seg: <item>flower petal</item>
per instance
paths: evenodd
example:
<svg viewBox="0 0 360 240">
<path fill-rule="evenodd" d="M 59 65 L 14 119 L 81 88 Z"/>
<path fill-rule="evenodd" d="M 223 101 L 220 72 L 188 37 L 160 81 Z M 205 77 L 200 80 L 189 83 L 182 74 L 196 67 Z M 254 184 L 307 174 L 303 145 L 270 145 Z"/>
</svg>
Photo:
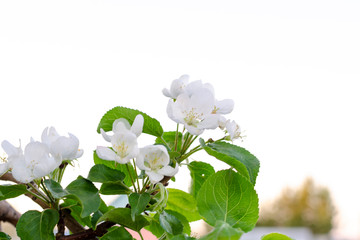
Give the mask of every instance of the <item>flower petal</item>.
<svg viewBox="0 0 360 240">
<path fill-rule="evenodd" d="M 216 101 L 215 103 L 216 113 L 221 114 L 227 114 L 232 112 L 234 107 L 234 101 L 231 99 L 224 99 L 226 100 Z"/>
<path fill-rule="evenodd" d="M 164 176 L 161 174 L 151 171 L 145 171 L 145 172 L 148 176 L 150 180 L 153 184 L 158 182 L 162 180 Z"/>
<path fill-rule="evenodd" d="M 142 132 L 143 128 L 144 121 L 144 117 L 140 114 L 138 114 L 135 118 L 133 123 L 130 129 L 138 138 Z"/>
<path fill-rule="evenodd" d="M 99 158 L 100 158 L 104 160 L 116 161 L 114 160 L 117 158 L 117 154 L 112 150 L 107 147 L 98 146 L 96 150 L 96 152 Z"/>
</svg>

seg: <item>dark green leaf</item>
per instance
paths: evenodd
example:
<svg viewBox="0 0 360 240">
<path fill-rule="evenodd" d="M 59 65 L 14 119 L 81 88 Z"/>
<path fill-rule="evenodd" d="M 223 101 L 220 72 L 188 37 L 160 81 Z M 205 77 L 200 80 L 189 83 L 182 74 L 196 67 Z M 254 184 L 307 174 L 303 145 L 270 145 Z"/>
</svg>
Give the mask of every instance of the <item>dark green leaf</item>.
<svg viewBox="0 0 360 240">
<path fill-rule="evenodd" d="M 259 210 L 258 207 L 258 197 L 252 184 L 245 178 L 241 175 L 231 170 L 224 170 L 216 173 L 209 177 L 202 186 L 197 196 L 197 204 L 199 213 L 203 216 L 206 222 L 213 226 L 214 226 L 218 220 L 224 221 L 234 228 L 241 228 L 245 233 L 253 229 L 258 219 Z"/>
<path fill-rule="evenodd" d="M 78 199 L 82 207 L 81 217 L 85 217 L 98 210 L 101 202 L 98 189 L 96 188 L 92 182 L 80 176 L 79 177 L 68 185 L 65 190 L 71 194 L 66 197 L 71 198 L 74 196 Z"/>
<path fill-rule="evenodd" d="M 177 189 L 168 188 L 168 192 L 169 194 L 166 209 L 175 211 L 180 213 L 186 217 L 189 222 L 196 221 L 200 219 L 201 219 L 201 217 L 198 212 L 197 207 L 196 201 L 194 197 L 188 193 L 185 192 Z"/>
<path fill-rule="evenodd" d="M 216 224 L 214 229 L 208 234 L 200 239 L 201 240 L 239 240 L 241 236 L 243 233 L 241 230 L 233 228 L 227 223 L 222 221 L 218 221 Z"/>
<path fill-rule="evenodd" d="M 99 239 L 101 240 L 133 240 L 133 238 L 131 234 L 123 227 L 115 227 L 111 228 L 109 232 L 108 232 Z"/>
<path fill-rule="evenodd" d="M 21 239 L 28 240 L 51 240 L 55 239 L 54 236 L 53 230 L 59 219 L 59 215 L 57 211 L 53 209 L 47 209 L 42 212 L 34 211 L 36 210 L 29 211 L 23 214 L 20 218 L 16 226 L 17 234 Z"/>
<path fill-rule="evenodd" d="M 203 139 L 199 139 L 202 146 L 209 155 L 213 156 L 222 161 L 226 163 L 237 170 L 241 174 L 245 177 L 249 179 L 253 185 L 255 185 L 260 166 L 259 160 L 253 155 L 245 149 L 235 145 L 225 142 L 217 142 L 206 144 Z"/>
<path fill-rule="evenodd" d="M 293 239 L 288 237 L 288 236 L 278 233 L 271 233 L 269 234 L 268 234 L 262 237 L 261 240 L 291 240 Z"/>
<path fill-rule="evenodd" d="M 165 210 L 160 214 L 159 219 L 160 226 L 167 232 L 173 235 L 177 235 L 182 233 L 183 231 L 183 226 L 180 220 L 178 219 L 173 215 Z"/>
<path fill-rule="evenodd" d="M 57 182 L 51 179 L 46 179 L 44 182 L 46 187 L 50 192 L 54 198 L 59 199 L 63 198 L 68 195 L 70 194 L 70 193 L 63 189 L 61 185 Z"/>
<path fill-rule="evenodd" d="M 160 226 L 159 219 L 159 214 L 157 213 L 151 220 L 149 225 L 144 228 L 149 231 L 158 238 L 160 238 L 165 232 L 165 230 Z"/>
<path fill-rule="evenodd" d="M 190 193 L 192 195 L 196 198 L 198 192 L 202 185 L 208 177 L 215 173 L 215 171 L 213 167 L 209 164 L 204 162 L 194 161 L 189 164 L 188 163 L 188 168 L 190 171 L 191 178 Z"/>
<path fill-rule="evenodd" d="M 179 220 L 180 220 L 180 221 L 184 228 L 183 229 L 183 233 L 190 235 L 191 231 L 191 228 L 189 222 L 184 215 L 183 215 L 178 212 L 170 210 L 166 210 L 166 212 L 174 216 Z"/>
<path fill-rule="evenodd" d="M 18 184 L 20 185 L 0 185 L 0 201 L 3 200 L 11 198 L 14 198 L 23 194 L 27 192 L 26 186 L 24 185 Z"/>
<path fill-rule="evenodd" d="M 162 136 L 163 132 L 162 126 L 160 124 L 157 120 L 138 110 L 122 107 L 114 107 L 114 108 L 108 111 L 101 119 L 96 132 L 100 133 L 100 129 L 103 129 L 105 131 L 111 131 L 113 123 L 116 119 L 123 118 L 129 121 L 129 122 L 132 126 L 132 124 L 135 118 L 138 114 L 140 114 L 144 117 L 144 121 L 143 132 L 154 136 L 158 137 Z"/>
<path fill-rule="evenodd" d="M 97 155 L 95 150 L 93 155 L 94 161 L 94 163 L 97 164 L 102 164 L 108 167 L 119 171 L 125 174 L 125 179 L 123 180 L 126 185 L 128 186 L 132 186 L 131 178 L 128 170 L 127 167 L 128 166 L 130 170 L 131 176 L 135 179 L 137 174 L 132 165 L 130 164 L 121 164 L 114 161 L 111 161 L 100 159 Z"/>
<path fill-rule="evenodd" d="M 134 193 L 130 194 L 129 199 L 129 203 L 131 207 L 131 217 L 133 221 L 135 220 L 135 216 L 138 215 L 139 215 L 144 211 L 150 200 L 150 194 L 145 192 L 145 193 L 140 194 L 138 193 Z"/>
<path fill-rule="evenodd" d="M 4 232 L 0 232 L 0 240 L 11 240 L 11 237 L 5 233 Z"/>
<path fill-rule="evenodd" d="M 100 193 L 106 195 L 115 195 L 124 194 L 128 194 L 132 192 L 124 183 L 118 182 L 120 183 L 104 183 L 102 184 L 100 189 Z"/>
<path fill-rule="evenodd" d="M 116 208 L 107 212 L 101 217 L 99 219 L 97 223 L 97 224 L 102 221 L 110 221 L 121 225 L 125 227 L 129 228 L 138 232 L 144 227 L 150 224 L 149 223 L 142 215 L 135 216 L 135 221 L 131 221 L 131 210 L 128 208 Z"/>
<path fill-rule="evenodd" d="M 102 164 L 96 164 L 91 168 L 89 172 L 88 179 L 92 181 L 93 182 L 107 183 L 112 182 L 119 182 L 123 181 L 125 177 L 124 173 L 120 171 L 106 166 Z"/>
</svg>

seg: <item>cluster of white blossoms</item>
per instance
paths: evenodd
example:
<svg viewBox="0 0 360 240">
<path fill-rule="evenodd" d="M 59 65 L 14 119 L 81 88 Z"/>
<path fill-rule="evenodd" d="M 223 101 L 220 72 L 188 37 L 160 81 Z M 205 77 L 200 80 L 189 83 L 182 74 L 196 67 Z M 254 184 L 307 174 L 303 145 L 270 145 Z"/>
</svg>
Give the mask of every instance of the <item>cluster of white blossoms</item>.
<svg viewBox="0 0 360 240">
<path fill-rule="evenodd" d="M 97 147 L 96 152 L 99 158 L 105 160 L 114 161 L 123 164 L 129 163 L 131 159 L 136 159 L 136 164 L 138 168 L 145 171 L 152 183 L 156 183 L 162 180 L 164 176 L 174 176 L 178 170 L 178 164 L 174 167 L 170 166 L 170 160 L 169 155 L 165 147 L 160 145 L 151 145 L 140 148 L 138 146 L 137 139 L 142 132 L 144 121 L 144 117 L 140 114 L 136 116 L 132 125 L 125 119 L 121 118 L 114 121 L 112 130 L 114 135 L 108 135 L 102 128 L 101 131 L 102 135 L 105 140 L 111 143 L 112 147 L 111 148 L 100 146 Z"/>
<path fill-rule="evenodd" d="M 30 142 L 25 147 L 23 152 L 21 145 L 16 147 L 4 139 L 1 145 L 7 155 L 7 161 L 1 164 L 0 165 L 0 175 L 1 175 L 10 170 L 14 178 L 18 181 L 24 183 L 28 183 L 34 180 L 48 175 L 56 169 L 64 160 L 73 160 L 82 156 L 83 150 L 79 150 L 79 140 L 73 135 L 69 133 L 69 137 L 61 136 L 57 133 L 54 127 L 45 128 L 41 137 L 41 141 L 35 141 L 31 138 Z"/>
<path fill-rule="evenodd" d="M 163 89 L 163 94 L 170 98 L 167 108 L 167 113 L 170 119 L 180 124 L 183 124 L 189 133 L 193 135 L 199 135 L 203 133 L 205 129 L 215 129 L 219 127 L 222 129 L 226 128 L 226 130 L 229 134 L 230 139 L 233 140 L 240 137 L 240 129 L 238 124 L 234 121 L 227 120 L 223 115 L 232 112 L 234 105 L 233 100 L 229 99 L 222 100 L 220 101 L 215 98 L 214 89 L 210 83 L 204 83 L 200 80 L 189 82 L 189 75 L 182 75 L 179 79 L 175 79 L 172 83 L 169 89 Z"/>
</svg>

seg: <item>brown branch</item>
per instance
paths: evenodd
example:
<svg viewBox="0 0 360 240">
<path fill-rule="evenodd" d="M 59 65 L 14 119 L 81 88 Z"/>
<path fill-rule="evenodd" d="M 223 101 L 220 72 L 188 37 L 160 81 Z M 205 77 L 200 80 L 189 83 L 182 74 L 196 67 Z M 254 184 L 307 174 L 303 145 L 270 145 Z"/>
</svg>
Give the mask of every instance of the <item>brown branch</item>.
<svg viewBox="0 0 360 240">
<path fill-rule="evenodd" d="M 72 217 L 70 213 L 66 212 L 65 211 L 64 220 L 65 225 L 71 232 L 75 233 L 84 231 L 84 227 L 80 224 Z M 51 207 L 40 199 L 33 195 L 29 193 L 24 194 L 31 199 L 44 209 L 50 208 Z M 19 184 L 23 184 L 15 179 L 12 175 L 11 173 L 4 173 L 0 178 L 0 180 L 10 181 Z M 36 192 L 33 188 L 31 191 L 35 193 L 37 193 Z"/>
<path fill-rule="evenodd" d="M 88 229 L 84 231 L 70 235 L 66 236 L 62 236 L 55 239 L 57 240 L 94 240 L 98 239 L 95 237 L 100 237 L 107 233 L 108 229 L 113 226 L 115 225 L 115 223 L 107 221 L 106 221 L 97 226 L 96 230 L 92 229 Z"/>
<path fill-rule="evenodd" d="M 0 201 L 0 221 L 8 222 L 12 224 L 15 228 L 18 221 L 21 216 L 21 214 L 12 207 L 8 202 L 3 200 L 4 201 Z"/>
</svg>

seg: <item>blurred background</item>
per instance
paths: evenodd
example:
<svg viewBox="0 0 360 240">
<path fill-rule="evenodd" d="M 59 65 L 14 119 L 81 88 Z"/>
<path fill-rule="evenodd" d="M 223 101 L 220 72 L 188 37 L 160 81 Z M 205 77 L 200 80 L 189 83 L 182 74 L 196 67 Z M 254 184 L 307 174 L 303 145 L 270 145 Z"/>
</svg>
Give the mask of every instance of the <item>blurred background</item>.
<svg viewBox="0 0 360 240">
<path fill-rule="evenodd" d="M 162 89 L 170 87 L 171 81 L 183 74 L 189 74 L 192 81 L 200 79 L 213 85 L 218 99 L 232 98 L 235 102 L 235 109 L 228 117 L 237 121 L 247 137 L 234 143 L 247 149 L 260 159 L 261 166 L 256 188 L 260 199 L 261 213 L 259 225 L 269 227 L 302 227 L 293 229 L 306 239 L 312 239 L 315 233 L 319 239 L 360 239 L 360 196 L 358 192 L 360 157 L 359 151 L 360 141 L 359 85 L 360 77 L 360 2 L 356 0 L 250 1 L 223 0 L 173 1 L 125 1 L 115 0 L 93 1 L 17 1 L 0 1 L 0 140 L 8 140 L 16 146 L 21 141 L 24 147 L 32 136 L 38 140 L 45 126 L 55 126 L 60 134 L 73 133 L 80 139 L 80 146 L 85 152 L 74 169 L 69 169 L 66 181 L 70 182 L 79 174 L 85 176 L 93 164 L 92 150 L 106 142 L 96 133 L 97 124 L 105 112 L 115 106 L 124 106 L 138 109 L 158 119 L 166 131 L 175 130 L 176 126 L 166 115 L 167 98 L 162 95 Z M 28 198 L 19 198 L 9 201 L 21 212 L 38 208 Z M 178 180 L 170 186 L 187 190 L 188 172 L 182 168 Z M 210 162 L 218 169 L 226 167 L 216 160 L 201 154 L 193 158 Z M 143 134 L 140 145 L 150 143 L 154 139 Z M 201 223 L 195 223 L 194 227 L 206 229 Z M 215 131 L 209 131 L 205 134 L 220 134 Z M 5 156 L 1 148 L 0 155 Z"/>
</svg>

